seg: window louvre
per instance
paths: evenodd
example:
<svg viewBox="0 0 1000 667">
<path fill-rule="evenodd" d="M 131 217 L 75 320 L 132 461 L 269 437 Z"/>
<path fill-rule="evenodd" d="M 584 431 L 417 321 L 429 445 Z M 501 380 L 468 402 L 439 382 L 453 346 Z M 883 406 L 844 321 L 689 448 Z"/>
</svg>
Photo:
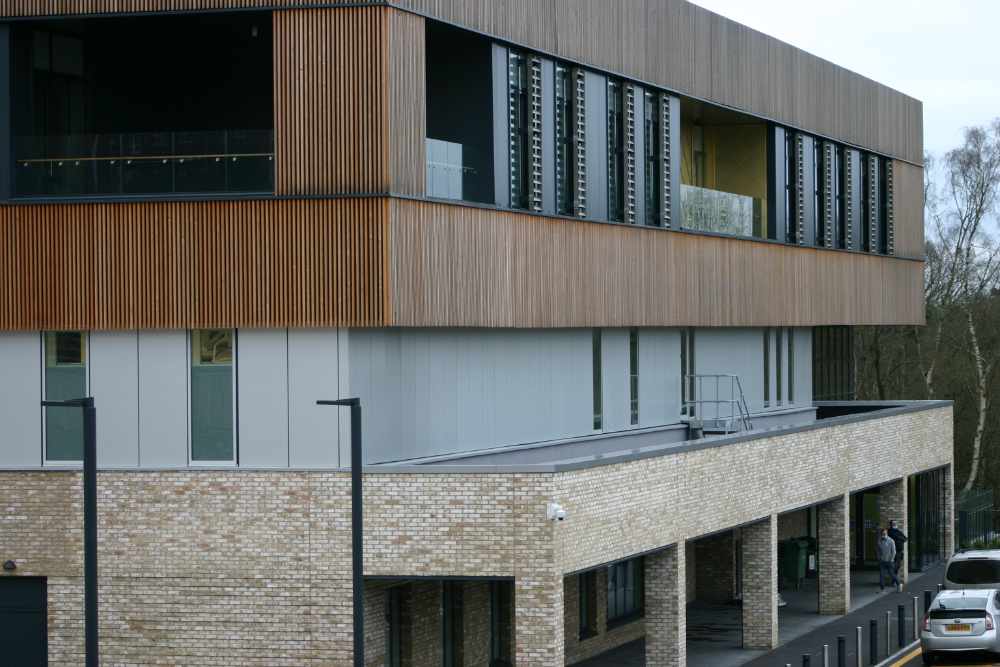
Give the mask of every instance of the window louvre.
<svg viewBox="0 0 1000 667">
<path fill-rule="evenodd" d="M 670 97 L 661 94 L 659 104 L 661 117 L 660 128 L 661 135 L 660 142 L 660 155 L 662 162 L 662 167 L 660 177 L 662 196 L 660 207 L 663 227 L 670 228 L 672 221 L 672 194 L 671 190 L 672 174 L 672 168 L 671 157 L 673 148 L 671 144 L 671 112 Z"/>
<path fill-rule="evenodd" d="M 891 255 L 895 255 L 894 220 L 894 171 L 893 160 L 885 160 L 885 171 L 886 175 L 885 184 L 885 202 L 886 220 L 885 220 L 887 240 L 887 254 Z"/>
<path fill-rule="evenodd" d="M 625 192 L 624 213 L 624 221 L 629 224 L 635 224 L 636 220 L 636 158 L 635 135 L 636 131 L 635 122 L 635 87 L 631 85 L 624 85 L 624 127 L 625 179 L 624 188 Z"/>
<path fill-rule="evenodd" d="M 509 184 L 510 204 L 512 208 L 527 209 L 529 202 L 529 181 L 531 169 L 531 159 L 529 155 L 531 140 L 529 136 L 530 127 L 530 107 L 527 63 L 524 54 L 511 50 L 508 55 L 508 111 L 509 133 L 509 167 L 510 175 Z"/>
<path fill-rule="evenodd" d="M 804 152 L 804 137 L 800 134 L 795 134 L 795 195 L 796 217 L 795 236 L 794 241 L 800 245 L 804 245 L 805 203 L 804 180 L 805 175 Z"/>
<path fill-rule="evenodd" d="M 574 135 L 572 161 L 575 172 L 575 177 L 573 197 L 576 217 L 587 217 L 587 195 L 586 138 L 586 99 L 585 72 L 581 69 L 573 69 L 574 84 L 572 105 L 574 120 Z"/>
<path fill-rule="evenodd" d="M 542 209 L 542 91 L 541 60 L 537 57 L 530 57 L 530 121 L 531 143 L 530 168 L 530 209 L 539 213 Z"/>
<path fill-rule="evenodd" d="M 851 249 L 853 245 L 854 228 L 853 224 L 854 218 L 853 214 L 854 208 L 854 152 L 846 150 L 844 152 L 844 207 L 846 247 Z"/>
<path fill-rule="evenodd" d="M 878 197 L 878 158 L 870 154 L 867 158 L 868 198 L 868 213 L 869 217 L 868 232 L 868 250 L 874 253 L 878 251 L 878 206 L 879 202 Z"/>
<path fill-rule="evenodd" d="M 555 112 L 554 116 L 555 144 L 555 178 L 557 215 L 574 215 L 574 197 L 573 164 L 574 142 L 572 130 L 574 124 L 571 86 L 569 69 L 562 65 L 555 64 Z"/>
<path fill-rule="evenodd" d="M 822 224 L 823 236 L 822 245 L 829 248 L 834 247 L 834 229 L 836 220 L 835 213 L 835 146 L 829 142 L 824 142 L 823 147 L 822 191 Z"/>
</svg>

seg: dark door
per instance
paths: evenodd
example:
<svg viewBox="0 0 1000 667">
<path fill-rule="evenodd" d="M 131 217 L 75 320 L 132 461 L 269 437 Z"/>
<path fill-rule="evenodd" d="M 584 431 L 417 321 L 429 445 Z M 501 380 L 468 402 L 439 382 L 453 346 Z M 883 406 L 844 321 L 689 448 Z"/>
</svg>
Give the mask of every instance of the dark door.
<svg viewBox="0 0 1000 667">
<path fill-rule="evenodd" d="M 45 578 L 17 577 L 0 577 L 0 650 L 5 664 L 33 667 L 47 665 L 46 586 Z"/>
</svg>

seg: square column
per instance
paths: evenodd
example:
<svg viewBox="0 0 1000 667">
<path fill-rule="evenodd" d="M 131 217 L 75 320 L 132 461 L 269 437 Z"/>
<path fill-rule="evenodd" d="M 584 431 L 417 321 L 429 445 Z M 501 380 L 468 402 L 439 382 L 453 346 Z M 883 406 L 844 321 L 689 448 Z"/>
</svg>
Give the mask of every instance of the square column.
<svg viewBox="0 0 1000 667">
<path fill-rule="evenodd" d="M 645 556 L 645 600 L 646 664 L 650 667 L 684 667 L 686 663 L 686 562 L 684 541 L 658 553 Z"/>
<path fill-rule="evenodd" d="M 563 578 L 553 573 L 551 577 L 539 578 L 519 577 L 515 579 L 514 603 L 515 651 L 515 664 L 543 667 L 563 667 L 565 663 Z"/>
<path fill-rule="evenodd" d="M 817 508 L 819 609 L 819 614 L 840 615 L 847 614 L 850 609 L 850 498 L 848 493 L 837 499 L 821 505 Z"/>
<path fill-rule="evenodd" d="M 955 500 L 954 477 L 954 464 L 950 464 L 944 468 L 942 476 L 943 492 L 943 501 L 941 521 L 943 522 L 941 553 L 941 557 L 946 560 L 953 555 L 955 548 L 955 538 L 954 533 L 955 519 L 954 510 Z"/>
<path fill-rule="evenodd" d="M 881 524 L 880 528 L 888 528 L 890 520 L 895 521 L 897 527 L 909 537 L 907 521 L 907 494 L 908 486 L 906 477 L 880 486 L 879 503 L 879 508 Z M 907 582 L 908 566 L 908 544 L 903 544 L 902 563 L 897 577 L 903 585 Z"/>
<path fill-rule="evenodd" d="M 743 648 L 771 650 L 778 646 L 777 587 L 778 583 L 777 560 L 777 515 L 771 515 L 766 519 L 742 529 L 742 608 Z"/>
</svg>

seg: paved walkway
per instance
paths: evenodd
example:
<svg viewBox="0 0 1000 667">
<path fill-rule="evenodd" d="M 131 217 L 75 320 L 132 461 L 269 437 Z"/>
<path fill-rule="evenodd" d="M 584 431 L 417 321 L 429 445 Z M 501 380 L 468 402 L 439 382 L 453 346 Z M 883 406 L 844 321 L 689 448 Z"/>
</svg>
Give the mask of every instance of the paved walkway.
<svg viewBox="0 0 1000 667">
<path fill-rule="evenodd" d="M 847 639 L 847 664 L 855 664 L 856 626 L 863 626 L 863 661 L 868 665 L 869 619 L 879 620 L 878 654 L 880 659 L 887 657 L 886 645 L 885 612 L 892 611 L 892 627 L 893 653 L 896 649 L 896 622 L 897 606 L 903 603 L 906 609 L 906 642 L 912 637 L 912 596 L 920 597 L 920 613 L 923 613 L 923 589 L 935 590 L 942 577 L 943 565 L 938 565 L 923 573 L 911 573 L 911 582 L 903 593 L 878 593 L 877 576 L 867 571 L 852 573 L 852 611 L 849 615 L 833 618 L 812 613 L 803 615 L 782 607 L 779 623 L 782 646 L 769 653 L 739 649 L 738 607 L 727 605 L 707 605 L 692 603 L 688 610 L 688 667 L 783 667 L 788 664 L 798 667 L 804 654 L 810 654 L 812 666 L 822 665 L 822 646 L 829 644 L 831 664 L 836 664 L 837 635 L 844 635 Z M 581 663 L 577 667 L 645 667 L 645 640 L 638 640 Z M 815 589 L 802 591 L 807 595 L 815 595 Z"/>
</svg>

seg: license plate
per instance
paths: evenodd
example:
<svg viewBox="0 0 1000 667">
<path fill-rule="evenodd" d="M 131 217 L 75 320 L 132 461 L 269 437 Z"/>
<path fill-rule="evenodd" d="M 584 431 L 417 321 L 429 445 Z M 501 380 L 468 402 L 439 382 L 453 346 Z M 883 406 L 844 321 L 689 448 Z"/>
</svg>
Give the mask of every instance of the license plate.
<svg viewBox="0 0 1000 667">
<path fill-rule="evenodd" d="M 971 624 L 947 624 L 945 627 L 946 631 L 951 632 L 971 632 L 972 628 Z"/>
</svg>

